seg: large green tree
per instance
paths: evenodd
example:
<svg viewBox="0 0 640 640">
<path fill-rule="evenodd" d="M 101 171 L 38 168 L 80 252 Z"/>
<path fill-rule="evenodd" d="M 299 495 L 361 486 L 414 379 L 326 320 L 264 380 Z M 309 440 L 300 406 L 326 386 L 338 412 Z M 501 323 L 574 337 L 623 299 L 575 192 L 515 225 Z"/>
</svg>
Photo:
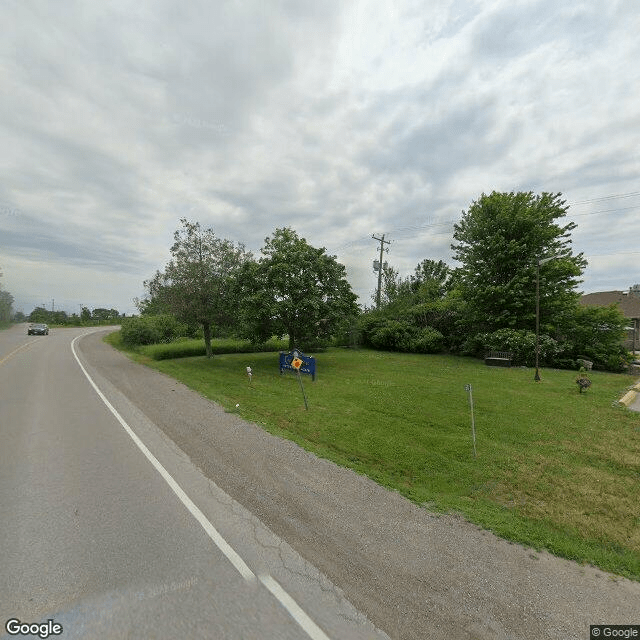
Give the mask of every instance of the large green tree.
<svg viewBox="0 0 640 640">
<path fill-rule="evenodd" d="M 276 229 L 271 237 L 266 237 L 260 260 L 245 265 L 241 283 L 244 324 L 243 329 L 246 336 L 258 341 L 267 340 L 270 336 L 288 334 L 290 347 L 309 348 L 304 345 L 314 345 L 331 337 L 346 319 L 358 313 L 356 298 L 347 279 L 345 267 L 337 261 L 337 257 L 328 255 L 325 248 L 315 248 L 289 227 Z"/>
<path fill-rule="evenodd" d="M 414 273 L 405 278 L 400 277 L 399 272 L 392 266 L 385 262 L 382 268 L 381 310 L 392 312 L 422 303 L 442 299 L 450 289 L 451 277 L 451 270 L 447 264 L 441 260 L 436 261 L 428 258 L 421 261 L 414 269 Z M 376 293 L 371 300 L 376 301 Z"/>
<path fill-rule="evenodd" d="M 0 324 L 6 324 L 10 322 L 12 314 L 12 307 L 14 300 L 13 296 L 9 292 L 0 290 Z"/>
<path fill-rule="evenodd" d="M 489 195 L 483 195 L 463 213 L 460 222 L 454 225 L 454 258 L 462 264 L 456 275 L 457 284 L 466 303 L 468 320 L 477 331 L 493 331 L 504 328 L 535 330 L 536 309 L 536 272 L 538 261 L 552 256 L 556 258 L 540 266 L 540 296 L 541 330 L 550 333 L 574 311 L 579 294 L 576 289 L 587 263 L 582 254 L 572 255 L 570 233 L 576 227 L 575 223 L 560 224 L 556 222 L 565 216 L 568 208 L 560 194 L 543 193 L 535 196 L 532 192 L 507 193 L 494 192 Z"/>
<path fill-rule="evenodd" d="M 424 259 L 416 267 L 413 274 L 410 278 L 411 288 L 417 303 L 426 302 L 442 299 L 451 288 L 451 270 L 447 264 L 442 260 Z"/>
<path fill-rule="evenodd" d="M 191 325 L 197 324 L 202 325 L 207 357 L 212 356 L 211 341 L 213 327 L 230 327 L 237 321 L 237 278 L 244 262 L 250 260 L 251 256 L 242 245 L 217 237 L 211 228 L 202 229 L 200 223 L 182 218 L 182 227 L 174 233 L 174 243 L 170 249 L 172 257 L 163 271 L 157 271 L 154 277 L 144 283 L 150 301 L 155 301 L 157 308 L 169 309 L 178 319 Z"/>
<path fill-rule="evenodd" d="M 7 291 L 2 290 L 2 287 L 0 283 L 0 324 L 7 324 L 10 322 L 12 314 L 12 308 L 14 300 L 13 296 Z M 0 279 L 3 276 L 2 271 L 0 271 Z"/>
</svg>

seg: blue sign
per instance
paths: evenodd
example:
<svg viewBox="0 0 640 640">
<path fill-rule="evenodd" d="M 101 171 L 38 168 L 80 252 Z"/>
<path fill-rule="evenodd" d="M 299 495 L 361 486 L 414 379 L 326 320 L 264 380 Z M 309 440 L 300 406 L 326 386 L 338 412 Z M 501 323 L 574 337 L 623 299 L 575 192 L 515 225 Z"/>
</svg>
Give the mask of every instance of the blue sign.
<svg viewBox="0 0 640 640">
<path fill-rule="evenodd" d="M 314 357 L 305 355 L 300 351 L 296 349 L 288 353 L 280 352 L 279 357 L 279 364 L 280 374 L 283 374 L 286 370 L 303 373 L 312 376 L 312 380 L 315 381 L 316 367 L 316 362 Z"/>
</svg>

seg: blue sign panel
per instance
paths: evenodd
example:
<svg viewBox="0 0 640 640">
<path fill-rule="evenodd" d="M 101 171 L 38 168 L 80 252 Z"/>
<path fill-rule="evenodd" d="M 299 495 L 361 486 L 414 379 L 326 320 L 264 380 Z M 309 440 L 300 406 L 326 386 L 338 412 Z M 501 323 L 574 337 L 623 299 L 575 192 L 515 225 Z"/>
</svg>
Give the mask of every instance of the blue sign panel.
<svg viewBox="0 0 640 640">
<path fill-rule="evenodd" d="M 279 357 L 279 365 L 280 373 L 283 374 L 286 370 L 307 374 L 312 376 L 312 380 L 315 381 L 316 369 L 316 362 L 314 357 L 305 355 L 300 351 L 296 349 L 288 353 L 280 352 Z"/>
</svg>

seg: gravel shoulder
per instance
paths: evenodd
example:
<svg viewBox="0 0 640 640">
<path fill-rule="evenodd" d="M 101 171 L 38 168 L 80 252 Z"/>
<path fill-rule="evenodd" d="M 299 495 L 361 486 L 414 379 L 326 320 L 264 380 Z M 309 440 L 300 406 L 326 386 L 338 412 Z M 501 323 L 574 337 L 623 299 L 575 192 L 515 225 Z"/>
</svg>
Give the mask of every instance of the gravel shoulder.
<svg viewBox="0 0 640 640">
<path fill-rule="evenodd" d="M 163 431 L 214 482 L 259 519 L 344 591 L 350 602 L 392 638 L 418 640 L 572 639 L 583 640 L 589 637 L 589 624 L 640 624 L 640 584 L 620 577 L 507 542 L 457 517 L 432 514 L 362 476 L 308 453 L 292 442 L 272 436 L 257 425 L 246 422 L 165 375 L 138 364 L 102 342 L 103 331 L 85 336 L 79 344 L 85 359 Z"/>
</svg>

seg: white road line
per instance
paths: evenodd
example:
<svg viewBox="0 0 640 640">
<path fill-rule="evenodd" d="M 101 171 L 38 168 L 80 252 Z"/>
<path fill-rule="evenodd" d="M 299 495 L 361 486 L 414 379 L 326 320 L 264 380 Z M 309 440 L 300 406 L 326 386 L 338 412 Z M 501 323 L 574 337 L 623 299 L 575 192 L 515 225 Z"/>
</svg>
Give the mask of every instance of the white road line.
<svg viewBox="0 0 640 640">
<path fill-rule="evenodd" d="M 275 579 L 268 575 L 260 575 L 260 580 L 264 585 L 268 589 L 312 640 L 329 640 L 328 636 L 319 628 L 295 601 L 280 585 Z"/>
<path fill-rule="evenodd" d="M 244 578 L 248 582 L 252 583 L 256 582 L 256 577 L 243 560 L 218 532 L 212 524 L 133 431 L 122 417 L 100 390 L 82 364 L 75 350 L 75 341 L 87 334 L 83 334 L 73 339 L 71 343 L 71 349 L 75 359 L 88 381 L 101 399 L 141 451 L 156 469 L 181 501 L 203 528 L 210 538 Z M 312 640 L 330 640 L 328 636 L 322 631 L 275 579 L 268 575 L 261 575 L 260 580 Z"/>
<path fill-rule="evenodd" d="M 75 343 L 81 336 L 77 336 L 71 343 L 72 352 L 78 364 L 91 385 L 102 400 L 141 451 L 156 469 L 185 506 L 200 524 L 211 539 L 238 571 L 248 582 L 255 582 L 256 577 L 243 560 L 219 533 L 198 507 L 193 502 L 158 460 L 149 450 L 112 405 L 97 386 L 80 361 L 75 349 Z"/>
</svg>

